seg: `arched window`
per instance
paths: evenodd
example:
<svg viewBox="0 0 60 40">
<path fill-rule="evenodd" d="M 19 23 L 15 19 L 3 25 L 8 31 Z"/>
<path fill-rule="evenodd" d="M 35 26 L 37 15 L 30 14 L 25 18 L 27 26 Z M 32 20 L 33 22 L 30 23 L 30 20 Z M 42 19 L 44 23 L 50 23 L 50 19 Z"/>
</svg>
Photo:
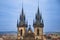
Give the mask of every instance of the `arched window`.
<svg viewBox="0 0 60 40">
<path fill-rule="evenodd" d="M 39 35 L 39 29 L 37 29 L 37 35 Z"/>
<path fill-rule="evenodd" d="M 22 28 L 20 31 L 20 35 L 22 36 Z"/>
</svg>

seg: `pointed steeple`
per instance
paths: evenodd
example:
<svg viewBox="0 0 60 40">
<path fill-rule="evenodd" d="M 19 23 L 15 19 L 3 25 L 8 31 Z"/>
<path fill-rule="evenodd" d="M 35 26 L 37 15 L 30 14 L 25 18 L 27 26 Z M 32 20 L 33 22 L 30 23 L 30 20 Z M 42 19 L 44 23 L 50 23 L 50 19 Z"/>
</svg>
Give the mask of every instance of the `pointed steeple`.
<svg viewBox="0 0 60 40">
<path fill-rule="evenodd" d="M 38 1 L 38 8 L 37 13 L 39 14 L 40 13 L 39 10 L 39 0 Z"/>
<path fill-rule="evenodd" d="M 22 16 L 24 13 L 23 7 L 22 6 Z"/>
<path fill-rule="evenodd" d="M 25 21 L 25 17 L 24 12 L 22 7 L 22 11 L 20 15 L 20 21 Z"/>
<path fill-rule="evenodd" d="M 36 25 L 41 26 L 42 15 L 41 14 L 39 8 L 39 0 L 38 1 L 38 5 L 37 12 L 35 18 L 36 21 L 32 23 L 34 24 L 32 25 Z"/>
<path fill-rule="evenodd" d="M 24 12 L 23 7 L 23 1 L 22 4 L 22 16 Z"/>
<path fill-rule="evenodd" d="M 40 13 L 39 10 L 39 6 L 38 9 L 37 13 L 39 14 Z"/>
<path fill-rule="evenodd" d="M 22 10 L 20 16 L 20 21 L 25 21 L 25 16 L 23 6 L 23 1 L 22 3 Z"/>
<path fill-rule="evenodd" d="M 39 8 L 39 0 L 38 1 L 38 5 L 36 17 L 36 21 L 39 21 L 37 20 L 41 21 L 41 16 Z"/>
<path fill-rule="evenodd" d="M 22 5 L 22 10 L 20 16 L 20 18 L 19 27 L 25 25 L 23 26 L 27 26 L 27 24 L 25 20 L 25 16 L 23 6 L 23 2 Z"/>
</svg>

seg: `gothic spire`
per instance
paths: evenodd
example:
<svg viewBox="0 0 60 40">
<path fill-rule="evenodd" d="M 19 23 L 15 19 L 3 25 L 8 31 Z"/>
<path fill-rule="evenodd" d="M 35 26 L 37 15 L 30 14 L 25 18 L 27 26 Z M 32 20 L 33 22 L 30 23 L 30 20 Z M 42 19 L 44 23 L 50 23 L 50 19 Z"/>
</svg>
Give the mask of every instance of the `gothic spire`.
<svg viewBox="0 0 60 40">
<path fill-rule="evenodd" d="M 23 7 L 23 1 L 22 4 L 22 16 L 24 12 Z"/>
<path fill-rule="evenodd" d="M 43 23 L 41 12 L 40 14 L 39 5 L 39 0 L 38 1 L 38 5 L 37 12 L 35 18 L 35 22 L 33 22 L 33 25 L 36 25 L 41 26 L 42 22 L 41 24 L 41 19 Z"/>
<path fill-rule="evenodd" d="M 23 6 L 23 1 L 22 3 L 22 9 L 20 17 L 20 21 L 24 21 L 23 20 L 25 21 L 25 18 Z"/>
<path fill-rule="evenodd" d="M 23 6 L 23 1 L 22 3 L 22 7 L 21 11 L 20 18 L 18 26 L 20 27 L 21 26 L 25 26 L 26 28 L 27 24 L 25 20 L 25 16 Z"/>
<path fill-rule="evenodd" d="M 39 0 L 38 1 L 38 11 L 37 11 L 39 15 Z"/>
<path fill-rule="evenodd" d="M 39 8 L 39 0 L 38 1 L 38 5 L 36 17 L 36 20 L 41 20 L 41 16 Z"/>
</svg>

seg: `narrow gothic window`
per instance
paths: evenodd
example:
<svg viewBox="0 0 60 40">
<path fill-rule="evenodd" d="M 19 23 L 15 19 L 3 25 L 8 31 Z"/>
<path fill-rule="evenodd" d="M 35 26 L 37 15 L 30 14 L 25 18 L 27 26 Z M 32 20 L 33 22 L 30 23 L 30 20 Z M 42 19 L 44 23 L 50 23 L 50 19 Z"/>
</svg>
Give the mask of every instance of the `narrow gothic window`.
<svg viewBox="0 0 60 40">
<path fill-rule="evenodd" d="M 22 35 L 22 28 L 20 31 L 21 37 Z"/>
<path fill-rule="evenodd" d="M 39 35 L 39 29 L 37 29 L 37 35 Z"/>
</svg>

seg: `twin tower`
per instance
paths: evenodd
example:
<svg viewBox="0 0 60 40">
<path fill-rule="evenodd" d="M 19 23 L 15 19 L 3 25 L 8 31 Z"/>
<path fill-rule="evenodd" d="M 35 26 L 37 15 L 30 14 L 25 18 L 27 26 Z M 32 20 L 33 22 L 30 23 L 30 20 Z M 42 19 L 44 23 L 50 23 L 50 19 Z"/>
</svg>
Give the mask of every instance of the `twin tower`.
<svg viewBox="0 0 60 40">
<path fill-rule="evenodd" d="M 25 16 L 23 9 L 22 7 L 22 11 L 20 15 L 20 19 L 19 17 L 20 21 L 18 22 L 17 23 L 18 32 L 17 35 L 17 40 L 43 40 L 43 29 L 44 25 L 42 17 L 41 13 L 40 15 L 39 7 L 38 6 L 37 12 L 35 17 L 35 21 L 33 21 L 34 32 L 33 33 L 30 27 L 29 28 L 27 32 L 27 30 L 28 24 L 26 23 Z"/>
</svg>

